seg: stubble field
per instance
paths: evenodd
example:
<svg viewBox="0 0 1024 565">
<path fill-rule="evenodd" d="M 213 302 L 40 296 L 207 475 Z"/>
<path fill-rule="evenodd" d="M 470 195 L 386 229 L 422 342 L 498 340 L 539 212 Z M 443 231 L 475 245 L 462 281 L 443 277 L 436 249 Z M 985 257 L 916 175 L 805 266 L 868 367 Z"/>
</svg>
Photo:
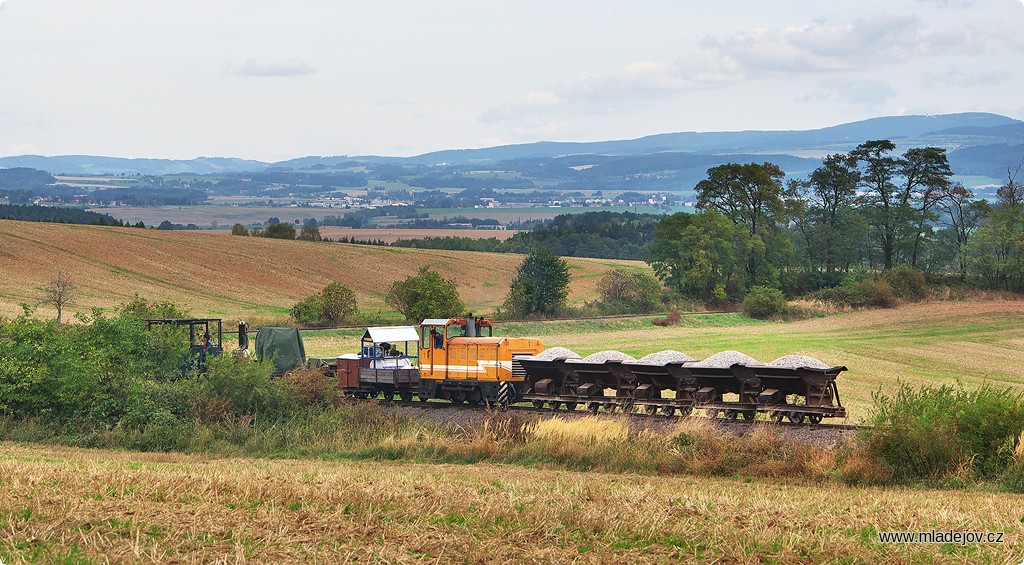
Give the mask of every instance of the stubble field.
<svg viewBox="0 0 1024 565">
<path fill-rule="evenodd" d="M 833 484 L 752 482 L 739 479 L 647 476 L 609 473 L 587 473 L 506 466 L 237 459 L 21 446 L 5 442 L 0 467 L 0 553 L 5 563 L 159 562 L 164 563 L 255 562 L 520 563 L 524 562 L 885 563 L 1016 563 L 1021 558 L 1024 496 L 992 493 L 844 487 Z M 880 544 L 877 531 L 962 530 L 1004 532 L 1003 543 L 941 544 Z"/>
</svg>

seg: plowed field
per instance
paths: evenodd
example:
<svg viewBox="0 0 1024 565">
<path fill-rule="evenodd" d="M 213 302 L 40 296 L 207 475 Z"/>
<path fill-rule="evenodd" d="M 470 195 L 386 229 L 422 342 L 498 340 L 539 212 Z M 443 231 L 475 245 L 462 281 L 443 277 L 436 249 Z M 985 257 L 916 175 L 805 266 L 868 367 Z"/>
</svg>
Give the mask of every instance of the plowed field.
<svg viewBox="0 0 1024 565">
<path fill-rule="evenodd" d="M 0 315 L 10 316 L 21 312 L 19 303 L 37 304 L 50 280 L 61 270 L 71 275 L 79 288 L 79 299 L 72 310 L 117 306 L 137 294 L 153 300 L 169 300 L 188 307 L 194 315 L 249 318 L 282 315 L 299 299 L 315 293 L 334 280 L 353 288 L 361 310 L 387 309 L 383 296 L 391 282 L 415 274 L 423 264 L 460 283 L 460 292 L 468 307 L 480 313 L 492 310 L 503 301 L 521 256 L 470 252 L 407 249 L 241 237 L 215 233 L 197 233 L 7 221 L 0 221 Z M 618 266 L 647 267 L 639 262 L 587 259 L 571 259 L 570 302 L 580 303 L 597 297 L 597 283 L 606 272 Z"/>
</svg>

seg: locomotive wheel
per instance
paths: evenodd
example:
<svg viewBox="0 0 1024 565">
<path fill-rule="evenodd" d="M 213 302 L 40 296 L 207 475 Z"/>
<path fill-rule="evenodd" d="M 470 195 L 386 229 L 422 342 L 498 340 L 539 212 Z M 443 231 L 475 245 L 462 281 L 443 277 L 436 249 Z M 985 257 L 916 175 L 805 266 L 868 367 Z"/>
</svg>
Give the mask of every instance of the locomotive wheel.
<svg viewBox="0 0 1024 565">
<path fill-rule="evenodd" d="M 724 411 L 724 416 L 726 420 L 734 421 L 738 418 L 739 412 L 736 410 L 729 409 Z"/>
<path fill-rule="evenodd" d="M 477 393 L 471 393 L 467 395 L 466 401 L 470 405 L 479 405 L 481 401 L 480 395 Z"/>
<path fill-rule="evenodd" d="M 741 412 L 741 414 L 744 420 L 753 421 L 756 417 L 756 411 L 754 410 L 746 410 Z"/>
<path fill-rule="evenodd" d="M 533 400 L 532 403 L 533 408 L 538 409 L 542 409 L 544 406 L 544 401 L 542 400 Z"/>
<path fill-rule="evenodd" d="M 805 414 L 798 412 L 790 412 L 788 416 L 789 420 L 794 423 L 799 424 L 803 423 L 805 416 Z"/>
<path fill-rule="evenodd" d="M 657 406 L 653 405 L 645 405 L 643 408 L 645 413 L 648 415 L 654 415 L 657 411 Z"/>
<path fill-rule="evenodd" d="M 413 393 L 410 391 L 403 391 L 399 393 L 399 395 L 400 399 L 404 402 L 411 402 L 413 397 Z"/>
<path fill-rule="evenodd" d="M 557 401 L 550 401 L 549 404 L 551 409 L 556 411 L 560 409 L 561 407 L 561 402 Z"/>
<path fill-rule="evenodd" d="M 809 423 L 814 425 L 819 424 L 821 423 L 823 416 L 819 414 L 811 414 L 807 416 L 807 418 Z"/>
<path fill-rule="evenodd" d="M 771 421 L 775 423 L 781 423 L 784 419 L 786 415 L 784 411 L 772 411 L 770 417 Z"/>
<path fill-rule="evenodd" d="M 693 411 L 693 407 L 691 406 L 683 406 L 685 407 L 680 407 L 680 414 L 683 416 L 689 416 L 691 415 Z"/>
<path fill-rule="evenodd" d="M 570 411 L 574 411 L 577 407 L 577 403 L 573 402 L 566 402 L 565 405 L 566 410 Z"/>
<path fill-rule="evenodd" d="M 465 399 L 462 395 L 456 395 L 452 397 L 451 396 L 450 400 L 452 404 L 458 405 L 463 403 Z"/>
<path fill-rule="evenodd" d="M 419 395 L 418 396 L 418 400 L 421 402 L 427 402 L 429 399 L 430 398 L 421 394 Z"/>
<path fill-rule="evenodd" d="M 611 402 L 607 402 L 603 405 L 605 409 L 605 410 L 609 412 L 614 412 L 615 408 L 615 404 Z"/>
<path fill-rule="evenodd" d="M 591 402 L 587 404 L 587 409 L 590 413 L 595 414 L 597 413 L 601 405 L 597 402 Z"/>
<path fill-rule="evenodd" d="M 661 413 L 666 416 L 671 416 L 673 415 L 675 411 L 675 407 L 667 405 L 661 407 Z"/>
</svg>

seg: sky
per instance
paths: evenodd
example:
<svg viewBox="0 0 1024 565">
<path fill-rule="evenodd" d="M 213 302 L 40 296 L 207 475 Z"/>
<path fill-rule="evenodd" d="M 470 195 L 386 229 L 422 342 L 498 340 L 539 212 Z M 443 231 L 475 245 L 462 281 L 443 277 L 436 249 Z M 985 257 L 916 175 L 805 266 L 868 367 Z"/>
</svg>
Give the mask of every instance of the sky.
<svg viewBox="0 0 1024 565">
<path fill-rule="evenodd" d="M 691 2 L 676 0 L 516 0 L 462 0 L 343 2 L 324 0 L 0 0 L 0 156 L 77 154 L 183 159 L 212 155 L 274 161 L 309 155 L 415 155 L 431 151 L 541 141 L 590 141 L 634 138 L 665 132 L 814 129 L 879 116 L 980 111 L 1024 119 L 1024 0 L 800 0 Z"/>
</svg>

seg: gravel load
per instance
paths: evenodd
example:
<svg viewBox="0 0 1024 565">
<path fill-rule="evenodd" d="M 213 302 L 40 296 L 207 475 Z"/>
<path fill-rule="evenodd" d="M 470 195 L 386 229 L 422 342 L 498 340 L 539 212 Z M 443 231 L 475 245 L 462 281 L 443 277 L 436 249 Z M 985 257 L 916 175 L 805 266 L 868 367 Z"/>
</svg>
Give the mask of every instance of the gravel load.
<svg viewBox="0 0 1024 565">
<path fill-rule="evenodd" d="M 812 357 L 799 355 L 785 355 L 767 364 L 769 366 L 775 367 L 794 368 L 805 367 L 809 368 L 824 369 L 831 367 L 822 361 Z"/>
<path fill-rule="evenodd" d="M 752 364 L 758 364 L 758 361 L 747 355 L 737 351 L 730 350 L 717 353 L 697 363 L 692 365 L 696 367 L 727 368 L 735 364 L 741 364 L 745 365 Z"/>
<path fill-rule="evenodd" d="M 550 361 L 560 359 L 579 359 L 582 357 L 568 348 L 560 347 L 552 347 L 554 348 L 547 349 L 532 358 L 544 361 Z"/>
<path fill-rule="evenodd" d="M 665 365 L 674 362 L 680 362 L 691 361 L 694 359 L 687 354 L 674 350 L 666 350 L 646 355 L 638 360 L 636 364 L 653 365 Z"/>
<path fill-rule="evenodd" d="M 594 353 L 582 359 L 581 362 L 592 363 L 602 363 L 608 361 L 613 361 L 636 362 L 635 358 L 622 352 L 614 350 L 606 350 Z"/>
</svg>

